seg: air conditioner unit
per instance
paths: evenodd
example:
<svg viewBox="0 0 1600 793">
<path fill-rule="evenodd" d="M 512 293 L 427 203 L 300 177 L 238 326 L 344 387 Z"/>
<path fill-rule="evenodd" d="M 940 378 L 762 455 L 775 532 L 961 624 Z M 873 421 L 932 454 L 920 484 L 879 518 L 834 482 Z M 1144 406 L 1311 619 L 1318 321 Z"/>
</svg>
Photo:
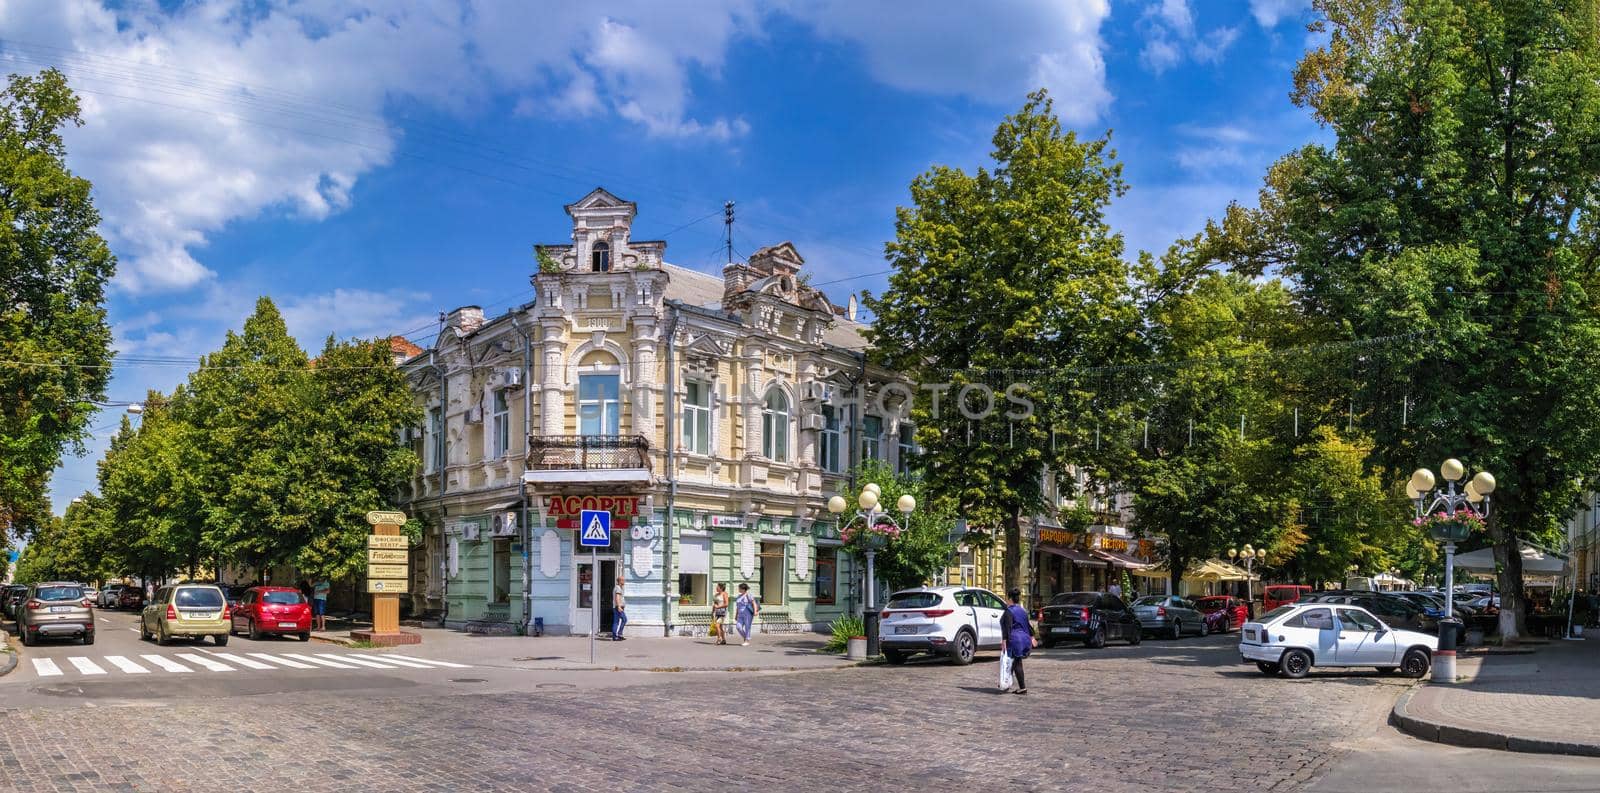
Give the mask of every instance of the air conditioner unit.
<svg viewBox="0 0 1600 793">
<path fill-rule="evenodd" d="M 821 430 L 825 428 L 826 421 L 824 416 L 820 414 L 807 414 L 802 417 L 801 422 L 801 428 L 804 430 Z"/>
<path fill-rule="evenodd" d="M 464 540 L 471 541 L 475 541 L 479 539 L 480 529 L 478 523 L 470 523 L 464 524 L 462 528 L 462 536 Z"/>
<path fill-rule="evenodd" d="M 494 521 L 493 532 L 494 536 L 512 536 L 516 534 L 517 528 L 517 513 L 514 511 L 508 511 L 503 513 L 494 515 Z"/>
<path fill-rule="evenodd" d="M 522 369 L 518 368 L 508 368 L 499 371 L 496 381 L 496 385 L 503 388 L 510 388 L 522 386 Z"/>
<path fill-rule="evenodd" d="M 802 385 L 802 399 L 806 401 L 823 401 L 827 399 L 829 390 L 827 384 L 815 381 L 807 382 Z"/>
<path fill-rule="evenodd" d="M 481 405 L 474 405 L 467 410 L 466 417 L 466 422 L 470 424 L 480 424 L 483 420 L 483 409 Z"/>
</svg>

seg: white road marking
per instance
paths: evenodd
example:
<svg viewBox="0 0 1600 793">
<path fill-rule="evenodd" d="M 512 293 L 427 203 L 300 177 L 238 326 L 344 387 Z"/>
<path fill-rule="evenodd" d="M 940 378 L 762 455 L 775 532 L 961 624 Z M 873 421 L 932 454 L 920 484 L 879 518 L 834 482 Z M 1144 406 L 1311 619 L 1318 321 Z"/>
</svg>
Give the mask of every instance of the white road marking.
<svg viewBox="0 0 1600 793">
<path fill-rule="evenodd" d="M 437 666 L 453 668 L 470 668 L 470 665 L 444 661 L 399 655 L 387 655 L 383 658 L 403 659 L 422 663 Z"/>
<path fill-rule="evenodd" d="M 360 654 L 352 654 L 344 657 L 352 660 L 357 659 L 364 659 L 374 661 L 379 661 L 405 667 L 427 669 L 433 667 L 428 664 L 411 660 L 398 656 L 376 656 Z"/>
<path fill-rule="evenodd" d="M 228 671 L 237 671 L 232 667 L 214 660 L 205 656 L 192 653 L 178 653 L 176 657 L 197 665 L 211 671 L 223 672 Z"/>
<path fill-rule="evenodd" d="M 314 666 L 287 659 L 274 656 L 264 653 L 247 653 L 252 657 L 257 658 L 287 667 L 301 669 L 311 669 L 315 668 Z"/>
<path fill-rule="evenodd" d="M 32 659 L 37 675 L 41 677 L 50 676 L 59 676 L 63 674 L 62 670 L 58 667 L 52 659 L 44 658 Z"/>
<path fill-rule="evenodd" d="M 140 630 L 137 628 L 128 628 L 129 631 L 136 633 L 140 633 Z"/>
<path fill-rule="evenodd" d="M 101 667 L 92 660 L 85 657 L 74 656 L 67 659 L 80 672 L 85 675 L 103 675 L 107 673 L 105 669 Z"/>
<path fill-rule="evenodd" d="M 378 662 L 373 660 L 352 655 L 339 655 L 340 660 L 368 667 L 389 670 L 404 666 Z"/>
<path fill-rule="evenodd" d="M 322 665 L 335 668 L 354 669 L 359 667 L 355 665 L 340 662 L 331 659 L 325 655 L 315 655 L 292 653 L 285 653 L 287 657 Z"/>
<path fill-rule="evenodd" d="M 123 672 L 131 674 L 146 674 L 150 671 L 123 656 L 117 655 L 110 656 L 105 656 L 104 659 L 117 667 Z"/>
<path fill-rule="evenodd" d="M 175 662 L 163 656 L 154 654 L 143 654 L 139 656 L 148 662 L 168 672 L 181 673 L 188 673 L 194 671 L 189 668 Z"/>
<path fill-rule="evenodd" d="M 270 665 L 234 654 L 212 651 L 212 655 L 217 658 L 237 665 L 252 669 L 262 670 L 276 668 Z"/>
</svg>

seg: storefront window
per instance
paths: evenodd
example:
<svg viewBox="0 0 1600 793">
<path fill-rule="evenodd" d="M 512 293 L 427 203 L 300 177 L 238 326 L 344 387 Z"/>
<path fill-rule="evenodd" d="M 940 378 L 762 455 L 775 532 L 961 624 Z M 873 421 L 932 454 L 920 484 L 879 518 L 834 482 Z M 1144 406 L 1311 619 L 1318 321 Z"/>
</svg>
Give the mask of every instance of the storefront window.
<svg viewBox="0 0 1600 793">
<path fill-rule="evenodd" d="M 582 546 L 579 541 L 579 531 L 570 532 L 574 555 L 586 558 L 593 552 L 603 555 L 608 554 L 621 554 L 621 535 L 628 530 L 619 531 L 614 518 L 610 539 L 610 545 L 605 547 L 594 547 Z"/>
<path fill-rule="evenodd" d="M 507 603 L 509 599 L 510 565 L 510 538 L 501 538 L 495 540 L 493 544 L 493 603 Z"/>
<path fill-rule="evenodd" d="M 759 577 L 758 586 L 761 605 L 765 607 L 783 605 L 786 586 L 786 543 L 781 541 L 761 542 L 759 556 Z"/>
<path fill-rule="evenodd" d="M 680 573 L 679 578 L 679 605 L 704 606 L 708 604 L 708 574 Z"/>
<path fill-rule="evenodd" d="M 830 547 L 824 548 L 820 547 L 816 550 L 815 593 L 815 601 L 817 605 L 833 605 L 836 601 L 836 583 L 837 549 Z"/>
</svg>

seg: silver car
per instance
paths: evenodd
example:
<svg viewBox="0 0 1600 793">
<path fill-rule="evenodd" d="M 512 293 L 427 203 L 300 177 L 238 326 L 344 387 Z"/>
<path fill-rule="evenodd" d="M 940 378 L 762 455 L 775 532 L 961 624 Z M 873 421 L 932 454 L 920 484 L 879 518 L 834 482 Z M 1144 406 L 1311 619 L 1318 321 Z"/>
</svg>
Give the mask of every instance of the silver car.
<svg viewBox="0 0 1600 793">
<path fill-rule="evenodd" d="M 80 638 L 84 644 L 93 644 L 95 635 L 94 614 L 91 600 L 85 595 L 83 587 L 74 583 L 52 582 L 32 585 L 26 595 L 18 614 L 18 631 L 24 646 L 35 644 L 40 638 L 65 637 Z"/>
<path fill-rule="evenodd" d="M 1133 609 L 1143 631 L 1160 634 L 1175 640 L 1185 633 L 1192 633 L 1202 637 L 1208 635 L 1208 629 L 1203 615 L 1192 602 L 1178 596 L 1151 595 L 1136 600 L 1133 604 Z"/>
</svg>

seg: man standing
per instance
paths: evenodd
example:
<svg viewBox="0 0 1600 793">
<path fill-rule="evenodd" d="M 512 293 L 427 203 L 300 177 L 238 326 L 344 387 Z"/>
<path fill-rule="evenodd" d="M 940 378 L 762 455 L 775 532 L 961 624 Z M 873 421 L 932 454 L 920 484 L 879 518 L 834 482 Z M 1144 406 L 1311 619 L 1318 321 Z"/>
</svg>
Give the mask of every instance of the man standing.
<svg viewBox="0 0 1600 793">
<path fill-rule="evenodd" d="M 628 619 L 625 610 L 625 578 L 622 574 L 616 577 L 616 584 L 613 595 L 613 605 L 614 611 L 612 631 L 614 641 L 620 641 L 625 639 L 623 632 Z"/>
<path fill-rule="evenodd" d="M 316 630 L 326 632 L 326 606 L 328 595 L 331 589 L 331 582 L 321 577 L 312 587 L 312 597 L 313 615 L 317 625 Z"/>
</svg>

